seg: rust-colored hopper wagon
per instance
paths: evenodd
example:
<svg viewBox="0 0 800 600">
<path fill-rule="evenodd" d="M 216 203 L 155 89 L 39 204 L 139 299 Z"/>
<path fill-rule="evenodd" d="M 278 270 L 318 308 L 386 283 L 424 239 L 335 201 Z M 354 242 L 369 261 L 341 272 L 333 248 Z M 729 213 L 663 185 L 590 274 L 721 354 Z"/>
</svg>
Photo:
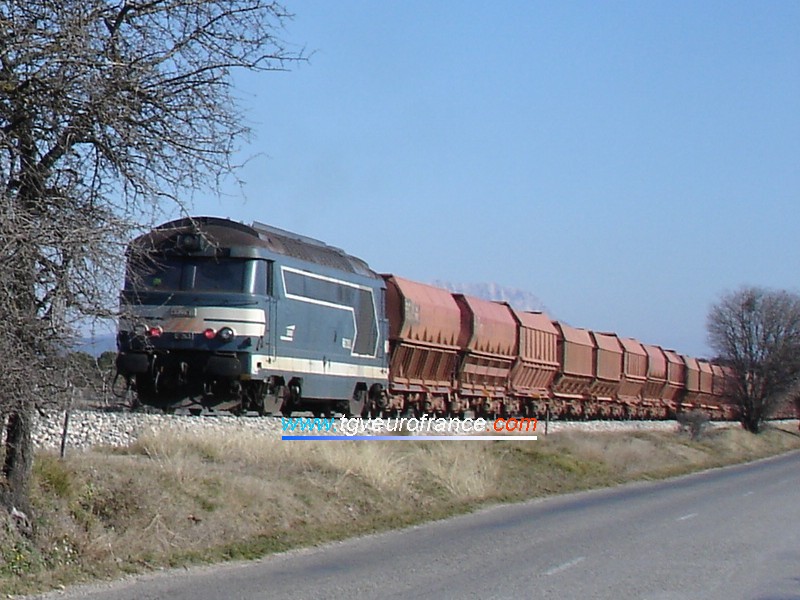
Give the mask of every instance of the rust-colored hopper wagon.
<svg viewBox="0 0 800 600">
<path fill-rule="evenodd" d="M 695 405 L 699 406 L 699 400 L 701 395 L 700 388 L 700 372 L 697 359 L 684 355 L 683 358 L 685 365 L 685 390 L 680 407 L 681 410 L 691 410 Z"/>
<path fill-rule="evenodd" d="M 616 398 L 619 391 L 622 375 L 623 351 L 616 334 L 610 333 L 602 333 L 591 331 L 591 336 L 594 342 L 593 357 L 594 380 L 590 388 L 592 402 L 586 406 L 585 413 L 586 417 L 619 418 L 623 416 L 620 405 L 616 403 Z"/>
<path fill-rule="evenodd" d="M 642 392 L 642 401 L 650 417 L 665 418 L 669 413 L 669 407 L 662 396 L 667 380 L 668 362 L 664 351 L 658 346 L 647 344 L 642 344 L 647 356 L 647 377 Z"/>
<path fill-rule="evenodd" d="M 461 312 L 455 300 L 447 290 L 411 281 L 392 275 L 383 275 L 386 282 L 386 312 L 390 325 L 389 333 L 390 351 L 389 400 L 386 410 L 413 410 L 427 412 L 461 412 L 465 409 L 458 404 L 458 399 L 452 397 L 451 391 L 458 361 L 458 339 L 461 329 Z"/>
<path fill-rule="evenodd" d="M 712 400 L 713 376 L 710 363 L 688 356 L 684 356 L 683 360 L 686 364 L 686 392 L 683 398 L 683 410 L 701 409 L 708 411 L 713 407 L 708 403 Z"/>
<path fill-rule="evenodd" d="M 452 294 L 460 310 L 460 332 L 457 345 L 461 354 L 456 379 L 456 392 L 459 398 L 466 399 L 477 414 L 500 414 L 506 411 L 520 415 L 519 406 L 506 406 L 506 391 L 511 370 L 517 354 L 517 322 L 506 304 L 489 301 L 461 294 Z"/>
<path fill-rule="evenodd" d="M 667 407 L 670 415 L 674 415 L 678 410 L 686 389 L 686 364 L 679 354 L 673 350 L 663 350 L 667 363 L 667 375 L 666 382 L 661 394 L 662 401 Z"/>
<path fill-rule="evenodd" d="M 710 413 L 716 411 L 716 404 L 713 395 L 713 376 L 712 365 L 708 362 L 704 360 L 698 360 L 698 364 L 700 372 L 700 381 L 701 403 L 700 407 Z"/>
<path fill-rule="evenodd" d="M 715 407 L 711 413 L 711 417 L 716 420 L 724 419 L 728 420 L 733 418 L 735 412 L 730 402 L 730 386 L 729 373 L 726 373 L 726 368 L 720 365 L 710 363 L 710 367 L 712 372 L 712 381 L 711 404 Z"/>
<path fill-rule="evenodd" d="M 554 325 L 558 333 L 557 344 L 557 355 L 561 368 L 553 383 L 553 399 L 551 403 L 551 412 L 558 416 L 582 416 L 584 412 L 584 406 L 591 398 L 591 389 L 594 379 L 593 357 L 594 349 L 594 343 L 588 330 L 575 328 L 554 320 Z"/>
<path fill-rule="evenodd" d="M 649 409 L 642 404 L 642 393 L 647 377 L 647 355 L 641 343 L 631 338 L 618 338 L 623 348 L 623 374 L 618 396 L 619 400 L 625 407 L 627 415 L 633 418 L 645 418 Z"/>
<path fill-rule="evenodd" d="M 559 367 L 557 352 L 558 331 L 546 314 L 537 312 L 526 312 L 516 311 L 509 306 L 509 310 L 517 322 L 518 328 L 518 343 L 516 357 L 509 379 L 509 391 L 512 401 L 521 406 L 523 416 L 544 414 L 547 402 L 550 398 L 550 389 Z"/>
</svg>

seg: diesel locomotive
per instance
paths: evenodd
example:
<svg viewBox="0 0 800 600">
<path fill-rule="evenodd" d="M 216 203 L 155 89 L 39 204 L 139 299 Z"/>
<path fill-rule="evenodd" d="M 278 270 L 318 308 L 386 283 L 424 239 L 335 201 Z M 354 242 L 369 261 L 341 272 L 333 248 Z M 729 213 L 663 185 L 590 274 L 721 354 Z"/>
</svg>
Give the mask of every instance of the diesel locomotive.
<svg viewBox="0 0 800 600">
<path fill-rule="evenodd" d="M 120 297 L 117 368 L 142 404 L 164 409 L 255 411 L 261 414 L 307 410 L 319 415 L 335 411 L 359 415 L 368 401 L 379 404 L 388 380 L 387 321 L 384 312 L 385 281 L 361 260 L 325 243 L 257 223 L 246 225 L 210 216 L 171 221 L 132 241 L 128 248 L 125 284 Z"/>
</svg>

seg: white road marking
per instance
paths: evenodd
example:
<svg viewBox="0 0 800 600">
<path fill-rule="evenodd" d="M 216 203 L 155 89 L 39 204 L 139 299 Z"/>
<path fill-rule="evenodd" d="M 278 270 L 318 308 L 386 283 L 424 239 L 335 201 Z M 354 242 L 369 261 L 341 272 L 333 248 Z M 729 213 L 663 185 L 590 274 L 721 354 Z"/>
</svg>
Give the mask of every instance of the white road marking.
<svg viewBox="0 0 800 600">
<path fill-rule="evenodd" d="M 695 517 L 698 516 L 698 513 L 691 513 L 680 517 L 675 520 L 677 521 L 682 521 L 690 519 Z"/>
<path fill-rule="evenodd" d="M 742 494 L 743 497 L 749 496 L 755 493 L 753 491 L 749 491 Z"/>
<path fill-rule="evenodd" d="M 545 572 L 545 576 L 550 576 L 564 571 L 580 563 L 586 559 L 586 557 L 578 557 L 574 559 L 561 564 L 554 567 Z"/>
</svg>

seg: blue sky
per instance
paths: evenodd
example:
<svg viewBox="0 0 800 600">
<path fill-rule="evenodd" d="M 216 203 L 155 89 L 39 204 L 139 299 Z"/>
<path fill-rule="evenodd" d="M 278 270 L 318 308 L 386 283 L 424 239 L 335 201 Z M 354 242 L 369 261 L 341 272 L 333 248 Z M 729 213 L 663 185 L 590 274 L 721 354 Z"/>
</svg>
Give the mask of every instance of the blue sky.
<svg viewBox="0 0 800 600">
<path fill-rule="evenodd" d="M 800 203 L 800 2 L 458 2 L 286 0 L 295 17 L 282 36 L 292 44 L 314 52 L 310 61 L 287 72 L 237 75 L 237 88 L 255 137 L 242 150 L 244 187 L 223 200 L 196 201 L 194 212 L 268 223 L 320 239 L 365 259 L 375 269 L 422 281 L 494 282 L 536 293 L 555 316 L 573 325 L 617 333 L 699 356 L 709 355 L 704 324 L 709 305 L 722 293 L 745 283 L 798 290 Z"/>
</svg>

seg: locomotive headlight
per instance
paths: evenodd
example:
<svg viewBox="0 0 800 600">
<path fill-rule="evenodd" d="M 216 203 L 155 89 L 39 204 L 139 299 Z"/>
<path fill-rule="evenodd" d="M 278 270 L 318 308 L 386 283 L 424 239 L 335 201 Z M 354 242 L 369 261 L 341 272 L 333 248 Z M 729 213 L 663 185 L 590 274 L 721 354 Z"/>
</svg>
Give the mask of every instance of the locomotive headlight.
<svg viewBox="0 0 800 600">
<path fill-rule="evenodd" d="M 148 334 L 149 330 L 147 325 L 143 323 L 137 323 L 132 327 L 133 334 L 140 337 L 144 337 Z"/>
<path fill-rule="evenodd" d="M 219 331 L 217 335 L 222 341 L 227 342 L 232 341 L 235 335 L 234 330 L 229 327 L 224 327 Z"/>
</svg>

